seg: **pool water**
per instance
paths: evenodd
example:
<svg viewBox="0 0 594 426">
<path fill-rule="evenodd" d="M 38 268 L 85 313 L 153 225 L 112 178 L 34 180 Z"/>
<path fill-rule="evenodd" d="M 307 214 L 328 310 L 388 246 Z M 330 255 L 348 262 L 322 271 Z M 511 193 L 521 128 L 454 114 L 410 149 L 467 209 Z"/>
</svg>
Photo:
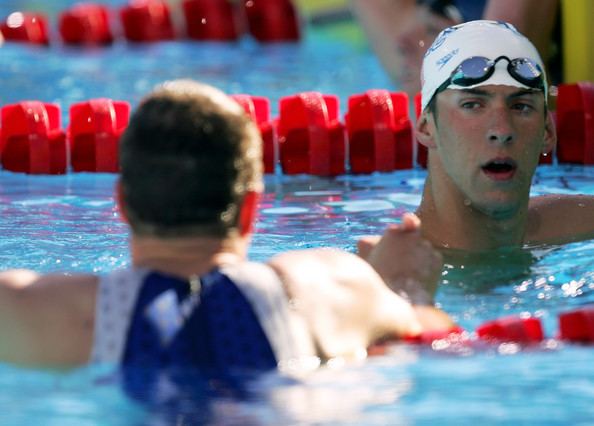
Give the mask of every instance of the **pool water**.
<svg viewBox="0 0 594 426">
<path fill-rule="evenodd" d="M 515 345 L 485 346 L 452 346 L 433 349 L 394 344 L 386 354 L 356 365 L 333 364 L 296 382 L 272 373 L 253 384 L 248 399 L 218 398 L 199 402 L 208 406 L 203 423 L 265 425 L 294 424 L 418 425 L 509 424 L 591 424 L 594 417 L 594 347 L 561 344 L 550 339 L 538 347 L 523 349 Z M 121 41 L 111 47 L 85 50 L 55 45 L 47 49 L 6 43 L 0 50 L 0 105 L 30 99 L 60 103 L 65 124 L 69 105 L 98 96 L 126 100 L 134 105 L 153 85 L 167 78 L 194 77 L 230 92 L 269 96 L 275 117 L 279 97 L 313 89 L 338 96 L 344 106 L 349 95 L 373 88 L 393 88 L 370 51 L 328 35 L 326 30 L 309 28 L 302 44 L 263 46 L 246 39 L 234 44 L 172 42 L 132 47 Z M 105 273 L 128 265 L 127 229 L 120 219 L 113 199 L 114 174 L 71 174 L 64 176 L 31 176 L 0 171 L 0 269 L 30 268 L 43 272 L 64 271 Z M 353 252 L 357 236 L 381 233 L 386 224 L 398 221 L 404 211 L 413 211 L 419 203 L 425 172 L 421 169 L 365 176 L 343 176 L 333 179 L 299 176 L 268 175 L 250 258 L 263 261 L 279 250 L 335 245 Z M 594 241 L 552 247 L 540 247 L 469 255 L 450 251 L 437 300 L 465 329 L 472 330 L 485 321 L 509 314 L 529 313 L 542 318 L 547 336 L 555 337 L 557 313 L 594 301 Z M 96 366 L 69 372 L 44 371 L 0 365 L 0 424 L 103 425 L 158 424 L 194 424 L 161 406 L 149 409 L 129 399 L 112 378 L 113 366 Z M 544 166 L 538 169 L 532 193 L 594 193 L 594 167 Z M 53 17 L 73 1 L 55 1 L 50 8 L 42 2 L 3 1 L 0 7 L 2 17 L 18 7 L 45 7 Z"/>
</svg>

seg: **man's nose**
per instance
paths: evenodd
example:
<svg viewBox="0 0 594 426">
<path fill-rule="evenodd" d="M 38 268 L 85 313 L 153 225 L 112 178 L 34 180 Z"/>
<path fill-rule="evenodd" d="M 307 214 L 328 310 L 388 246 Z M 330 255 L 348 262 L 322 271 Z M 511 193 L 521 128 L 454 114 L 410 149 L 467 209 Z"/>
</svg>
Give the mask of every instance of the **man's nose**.
<svg viewBox="0 0 594 426">
<path fill-rule="evenodd" d="M 509 109 L 502 107 L 497 107 L 492 113 L 492 119 L 487 136 L 489 142 L 493 143 L 508 144 L 514 141 L 515 138 L 512 120 Z"/>
</svg>

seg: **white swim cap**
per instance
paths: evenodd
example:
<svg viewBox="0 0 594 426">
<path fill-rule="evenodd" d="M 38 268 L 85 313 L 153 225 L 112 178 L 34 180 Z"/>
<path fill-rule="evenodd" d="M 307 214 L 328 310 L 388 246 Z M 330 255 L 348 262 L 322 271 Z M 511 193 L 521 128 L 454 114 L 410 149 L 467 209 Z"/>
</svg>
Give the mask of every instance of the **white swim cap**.
<svg viewBox="0 0 594 426">
<path fill-rule="evenodd" d="M 450 78 L 455 69 L 465 60 L 472 57 L 485 57 L 491 60 L 504 56 L 512 60 L 518 58 L 527 58 L 539 66 L 543 76 L 545 101 L 547 96 L 547 85 L 544 65 L 535 46 L 511 24 L 502 22 L 483 20 L 471 21 L 444 29 L 437 37 L 426 53 L 424 58 L 421 72 L 422 92 L 422 110 L 424 110 L 439 87 Z M 500 60 L 495 67 L 495 72 L 489 78 L 474 85 L 462 86 L 451 84 L 447 87 L 456 89 L 477 87 L 483 85 L 506 85 L 524 88 L 530 88 L 510 75 L 507 69 L 508 61 Z"/>
</svg>

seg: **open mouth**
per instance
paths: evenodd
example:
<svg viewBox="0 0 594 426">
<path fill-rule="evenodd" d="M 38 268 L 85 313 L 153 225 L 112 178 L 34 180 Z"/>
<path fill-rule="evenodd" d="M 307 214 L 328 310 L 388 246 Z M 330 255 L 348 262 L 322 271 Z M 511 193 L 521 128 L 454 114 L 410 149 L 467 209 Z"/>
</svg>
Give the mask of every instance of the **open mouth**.
<svg viewBox="0 0 594 426">
<path fill-rule="evenodd" d="M 506 158 L 504 159 L 495 159 L 490 161 L 486 163 L 481 167 L 484 173 L 490 178 L 496 180 L 506 180 L 511 179 L 514 175 L 517 168 L 517 165 L 514 160 Z"/>
</svg>

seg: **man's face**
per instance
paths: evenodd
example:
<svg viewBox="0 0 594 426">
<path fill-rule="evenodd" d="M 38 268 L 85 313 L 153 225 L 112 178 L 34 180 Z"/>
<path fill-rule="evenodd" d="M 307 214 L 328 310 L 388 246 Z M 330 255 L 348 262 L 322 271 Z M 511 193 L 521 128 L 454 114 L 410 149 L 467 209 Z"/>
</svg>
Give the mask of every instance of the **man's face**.
<svg viewBox="0 0 594 426">
<path fill-rule="evenodd" d="M 551 148 L 555 140 L 554 129 L 549 117 L 545 116 L 544 94 L 510 86 L 486 85 L 474 89 L 456 90 L 449 89 L 437 95 L 437 117 L 429 116 L 428 125 L 433 133 L 434 151 L 431 158 L 432 179 L 442 179 L 452 196 L 458 196 L 463 203 L 490 216 L 502 218 L 511 217 L 527 202 L 532 178 L 541 153 Z"/>
</svg>

